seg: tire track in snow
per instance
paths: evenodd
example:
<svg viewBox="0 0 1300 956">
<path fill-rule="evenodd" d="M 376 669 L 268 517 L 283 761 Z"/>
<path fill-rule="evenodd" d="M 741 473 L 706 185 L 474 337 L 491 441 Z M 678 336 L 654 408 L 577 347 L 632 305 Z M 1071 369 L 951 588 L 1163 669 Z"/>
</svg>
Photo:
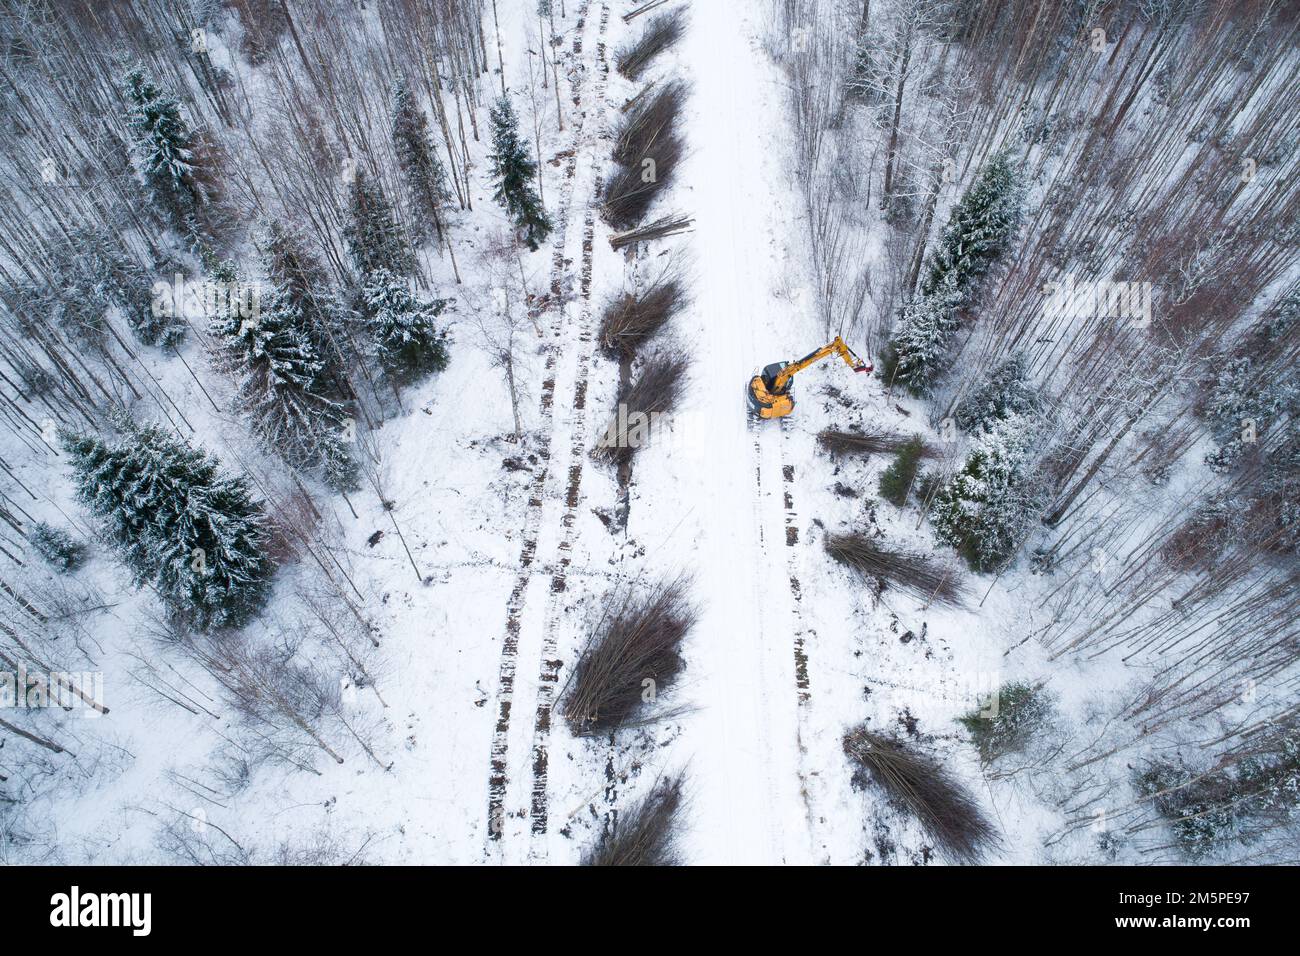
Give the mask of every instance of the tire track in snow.
<svg viewBox="0 0 1300 956">
<path fill-rule="evenodd" d="M 809 638 L 817 634 L 807 625 L 802 604 L 802 590 L 797 508 L 794 496 L 795 482 L 795 465 L 786 462 L 796 457 L 790 450 L 792 428 L 787 419 L 782 419 L 780 441 L 787 554 L 788 583 L 791 596 L 791 619 L 793 638 L 793 657 L 796 700 L 796 770 L 800 784 L 800 795 L 807 819 L 808 833 L 815 852 L 825 853 L 825 835 L 818 824 L 818 816 L 813 809 L 813 790 L 820 782 L 813 769 L 808 745 L 813 731 L 810 725 L 810 710 L 812 699 Z"/>
<path fill-rule="evenodd" d="M 588 209 L 584 225 L 581 291 L 583 300 L 578 337 L 581 344 L 578 374 L 575 384 L 573 406 L 575 411 L 570 448 L 571 460 L 562 522 L 563 536 L 558 546 L 559 558 L 552 577 L 544 628 L 532 751 L 533 778 L 531 804 L 531 829 L 534 836 L 544 836 L 548 828 L 548 787 L 549 741 L 555 695 L 562 663 L 558 656 L 559 619 L 562 613 L 561 596 L 567 589 L 567 572 L 572 560 L 574 530 L 586 455 L 586 395 L 593 348 L 591 289 L 595 230 L 594 209 Z M 598 195 L 600 187 L 598 178 L 596 190 Z"/>
<path fill-rule="evenodd" d="M 573 414 L 570 437 L 570 462 L 565 493 L 565 506 L 561 518 L 562 536 L 557 548 L 558 558 L 552 575 L 544 621 L 532 750 L 531 832 L 535 838 L 545 836 L 549 826 L 548 795 L 549 744 L 555 696 L 562 662 L 558 656 L 558 636 L 563 594 L 567 591 L 567 575 L 572 559 L 577 512 L 581 497 L 581 486 L 586 458 L 587 394 L 594 342 L 592 291 L 597 208 L 603 186 L 601 176 L 597 175 L 593 183 L 591 199 L 584 214 L 580 279 L 580 306 L 577 339 L 579 350 L 572 404 Z M 597 118 L 595 129 L 598 137 L 604 112 L 609 66 L 604 38 L 608 23 L 609 7 L 602 4 L 596 41 L 597 71 L 592 109 Z M 538 841 L 535 855 L 545 858 L 545 842 Z M 593 156 L 593 162 L 600 164 L 601 158 Z"/>
<path fill-rule="evenodd" d="M 785 544 L 790 549 L 787 554 L 788 582 L 792 598 L 793 650 L 794 669 L 797 699 L 800 705 L 800 725 L 804 724 L 802 707 L 811 701 L 808 652 L 805 637 L 806 633 L 802 610 L 802 586 L 799 578 L 798 549 L 798 515 L 794 499 L 795 465 L 786 463 L 789 427 L 785 418 L 780 421 L 781 437 L 781 461 L 783 485 L 785 534 Z"/>
<path fill-rule="evenodd" d="M 568 264 L 564 254 L 567 240 L 569 215 L 576 184 L 579 152 L 584 144 L 586 112 L 580 109 L 588 71 L 580 59 L 590 0 L 582 0 L 577 10 L 572 47 L 576 76 L 571 81 L 571 100 L 577 109 L 572 127 L 571 146 L 566 154 L 560 195 L 552 217 L 555 223 L 550 290 L 556 312 L 550 329 L 555 342 L 548 346 L 539 406 L 539 444 L 537 452 L 540 463 L 531 484 L 523 522 L 523 535 L 517 579 L 506 604 L 506 623 L 497 680 L 497 716 L 492 735 L 489 770 L 487 820 L 489 842 L 501 840 L 504 832 L 506 791 L 509 778 L 508 751 L 519 643 L 526 594 L 536 560 L 546 483 L 551 470 L 551 440 L 558 359 L 561 354 L 564 310 L 560 300 Z"/>
</svg>

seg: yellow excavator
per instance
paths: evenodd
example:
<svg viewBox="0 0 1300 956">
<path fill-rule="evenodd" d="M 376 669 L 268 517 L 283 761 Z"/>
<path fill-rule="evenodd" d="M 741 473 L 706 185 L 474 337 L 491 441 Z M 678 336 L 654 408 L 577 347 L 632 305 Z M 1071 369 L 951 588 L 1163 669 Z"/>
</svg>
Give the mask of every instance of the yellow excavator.
<svg viewBox="0 0 1300 956">
<path fill-rule="evenodd" d="M 747 390 L 750 406 L 757 415 L 765 419 L 780 418 L 790 415 L 794 408 L 794 399 L 792 393 L 793 377 L 798 372 L 833 354 L 837 354 L 856 372 L 872 372 L 873 366 L 863 361 L 844 342 L 839 335 L 831 343 L 794 362 L 777 362 L 768 365 L 750 380 Z"/>
</svg>

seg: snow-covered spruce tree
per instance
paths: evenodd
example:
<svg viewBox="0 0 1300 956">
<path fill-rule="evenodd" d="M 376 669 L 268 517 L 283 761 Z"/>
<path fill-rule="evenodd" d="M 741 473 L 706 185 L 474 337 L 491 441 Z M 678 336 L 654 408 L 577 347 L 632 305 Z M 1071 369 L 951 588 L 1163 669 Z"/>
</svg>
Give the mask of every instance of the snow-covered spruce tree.
<svg viewBox="0 0 1300 956">
<path fill-rule="evenodd" d="M 999 686 L 993 709 L 978 707 L 957 718 L 957 722 L 966 728 L 979 751 L 982 763 L 987 764 L 1007 754 L 1023 752 L 1036 738 L 1040 737 L 1053 715 L 1053 701 L 1041 686 L 1021 681 L 1013 681 Z"/>
<path fill-rule="evenodd" d="M 244 479 L 223 474 L 216 460 L 167 434 L 157 426 L 133 427 L 114 445 L 89 435 L 64 432 L 61 443 L 69 456 L 77 495 L 102 524 L 105 539 L 133 572 L 137 585 L 152 584 L 172 611 L 201 629 L 240 626 L 264 605 L 274 567 L 266 552 L 267 533 L 261 505 L 252 498 Z"/>
<path fill-rule="evenodd" d="M 1293 414 L 1286 423 L 1282 439 L 1269 455 L 1263 474 L 1263 497 L 1274 511 L 1275 521 L 1281 533 L 1281 548 L 1294 552 L 1300 552 L 1300 417 Z"/>
<path fill-rule="evenodd" d="M 302 302 L 292 284 L 286 281 L 274 283 L 267 279 L 268 290 L 258 297 L 256 313 L 248 316 L 238 309 L 223 309 L 212 319 L 211 330 L 220 350 L 219 360 L 238 382 L 240 403 L 250 415 L 254 429 L 267 446 L 291 465 L 317 474 L 335 489 L 348 490 L 356 486 L 357 465 L 350 452 L 347 432 L 350 427 L 347 404 L 330 398 L 326 364 L 316 352 Z M 218 271 L 218 281 L 234 281 L 228 266 Z"/>
<path fill-rule="evenodd" d="M 177 229 L 193 229 L 196 213 L 208 198 L 198 175 L 195 163 L 193 134 L 181 114 L 178 99 L 165 93 L 138 65 L 128 70 L 122 81 L 129 108 L 127 118 L 135 149 L 138 168 L 157 206 Z"/>
<path fill-rule="evenodd" d="M 920 290 L 927 297 L 944 287 L 949 273 L 957 275 L 955 286 L 969 298 L 975 280 L 983 276 L 1007 247 L 1019 221 L 1023 189 L 1007 151 L 996 154 L 982 167 L 974 182 L 963 195 L 954 209 L 936 247 L 932 250 Z"/>
<path fill-rule="evenodd" d="M 1206 404 L 1206 414 L 1217 449 L 1206 456 L 1206 461 L 1215 472 L 1228 471 L 1241 457 L 1252 442 L 1257 442 L 1288 408 L 1294 408 L 1300 397 L 1296 382 L 1286 377 L 1278 377 L 1258 368 L 1254 359 L 1247 355 L 1230 360 L 1219 372 Z"/>
<path fill-rule="evenodd" d="M 963 399 L 955 408 L 954 419 L 958 427 L 967 432 L 988 431 L 996 422 L 1015 416 L 1028 414 L 1037 410 L 1039 402 L 1029 378 L 1028 362 L 1024 353 L 1016 353 L 1000 363 L 990 372 L 986 382 Z"/>
<path fill-rule="evenodd" d="M 273 284 L 282 286 L 301 311 L 304 330 L 323 367 L 320 379 L 322 394 L 336 401 L 347 402 L 355 397 L 347 375 L 350 323 L 348 311 L 339 299 L 324 268 L 310 254 L 300 236 L 275 222 L 262 226 L 261 241 L 265 251 L 267 275 Z"/>
<path fill-rule="evenodd" d="M 406 185 L 417 213 L 421 238 L 427 238 L 435 234 L 440 242 L 443 235 L 443 212 L 451 200 L 446 180 L 446 171 L 438 157 L 426 116 L 404 82 L 398 82 L 393 93 L 392 118 L 392 132 L 398 161 L 404 175 Z M 434 232 L 428 231 L 430 222 Z"/>
<path fill-rule="evenodd" d="M 489 158 L 492 165 L 492 175 L 498 181 L 494 197 L 503 207 L 519 229 L 524 230 L 525 240 L 530 249 L 536 250 L 549 233 L 552 227 L 532 182 L 538 173 L 536 163 L 530 158 L 528 141 L 520 138 L 517 118 L 508 96 L 502 96 L 490 110 L 493 142 L 493 151 Z"/>
<path fill-rule="evenodd" d="M 384 269 L 377 269 L 367 274 L 362 290 L 363 313 L 376 357 L 387 374 L 398 382 L 408 382 L 430 372 L 443 370 L 447 363 L 446 332 L 439 329 L 435 321 L 447 304 L 446 300 L 421 301 L 412 291 L 407 280 Z"/>
<path fill-rule="evenodd" d="M 1285 416 L 1300 417 L 1300 374 L 1287 362 L 1278 358 L 1278 344 L 1300 324 L 1300 293 L 1292 292 L 1248 338 L 1243 347 L 1220 368 L 1202 409 L 1217 447 L 1205 460 L 1216 472 L 1228 472 L 1240 459 L 1250 444 L 1263 442 L 1268 431 Z"/>
<path fill-rule="evenodd" d="M 107 310 L 116 307 L 140 341 L 147 345 L 175 346 L 184 338 L 187 328 L 183 317 L 177 314 L 170 301 L 156 304 L 151 294 L 154 277 L 106 234 L 93 230 L 78 230 L 69 235 L 67 244 L 55 254 L 52 268 L 55 278 L 46 308 L 61 326 L 80 340 L 89 342 L 101 339 L 107 334 Z"/>
<path fill-rule="evenodd" d="M 887 364 L 894 378 L 918 394 L 927 391 L 937 374 L 958 322 L 956 312 L 971 303 L 979 280 L 1006 249 L 1019 221 L 1023 190 L 1007 151 L 995 154 L 981 169 L 975 181 L 956 204 L 935 248 L 930 252 L 917 295 L 904 307 L 889 346 Z"/>
<path fill-rule="evenodd" d="M 363 276 L 376 269 L 385 269 L 395 274 L 406 276 L 414 275 L 417 270 L 416 258 L 407 237 L 396 220 L 392 207 L 378 183 L 373 182 L 365 171 L 358 169 L 352 182 L 350 208 L 350 221 L 344 229 L 344 237 L 358 272 Z"/>
<path fill-rule="evenodd" d="M 898 380 L 916 394 L 927 392 L 935 373 L 942 364 L 953 334 L 959 326 L 957 312 L 963 297 L 953 286 L 955 275 L 945 287 L 931 295 L 914 297 L 901 310 L 899 320 L 882 362 L 882 374 L 889 385 Z"/>
<path fill-rule="evenodd" d="M 1153 806 L 1167 821 L 1182 850 L 1191 858 L 1200 858 L 1238 840 L 1248 840 L 1264 831 L 1294 826 L 1300 807 L 1300 732 L 1293 724 L 1284 724 L 1275 733 L 1252 745 L 1250 754 L 1234 761 L 1223 759 L 1227 766 L 1189 767 L 1180 761 L 1156 760 L 1139 769 L 1133 781 L 1139 793 L 1153 798 Z"/>
<path fill-rule="evenodd" d="M 931 517 L 937 536 L 960 551 L 973 569 L 982 572 L 1000 569 L 1012 558 L 1043 505 L 1041 490 L 1033 471 L 1034 457 L 1038 442 L 1040 423 L 1035 416 L 1015 416 L 996 422 L 991 429 L 977 437 L 974 447 L 960 471 L 935 495 Z"/>
<path fill-rule="evenodd" d="M 43 522 L 35 522 L 28 533 L 28 541 L 39 556 L 61 573 L 75 570 L 83 563 L 85 555 L 85 546 L 62 529 Z"/>
</svg>

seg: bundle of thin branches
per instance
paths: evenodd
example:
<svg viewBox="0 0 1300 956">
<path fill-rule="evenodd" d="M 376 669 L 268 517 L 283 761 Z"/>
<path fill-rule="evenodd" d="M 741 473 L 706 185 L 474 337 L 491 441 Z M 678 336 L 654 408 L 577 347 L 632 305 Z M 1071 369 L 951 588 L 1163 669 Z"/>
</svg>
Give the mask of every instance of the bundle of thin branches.
<svg viewBox="0 0 1300 956">
<path fill-rule="evenodd" d="M 639 295 L 627 293 L 609 303 L 602 320 L 599 335 L 600 346 L 611 358 L 630 360 L 644 343 L 656 334 L 687 301 L 683 284 L 675 275 L 665 274 Z"/>
<path fill-rule="evenodd" d="M 824 429 L 817 436 L 819 445 L 833 455 L 884 453 L 897 453 L 912 440 L 910 436 L 865 433 L 856 431 L 842 431 L 831 429 Z M 921 458 L 934 458 L 934 453 L 930 448 L 923 448 Z"/>
<path fill-rule="evenodd" d="M 680 864 L 676 848 L 677 813 L 683 802 L 683 777 L 679 775 L 662 781 L 639 803 L 619 813 L 614 824 L 603 834 L 597 845 L 584 855 L 581 863 L 586 866 L 671 866 Z"/>
<path fill-rule="evenodd" d="M 668 131 L 661 133 L 649 149 L 631 164 L 623 167 L 607 182 L 601 214 L 616 230 L 628 230 L 642 220 L 656 196 L 668 183 L 683 153 L 681 138 Z"/>
<path fill-rule="evenodd" d="M 970 792 L 943 767 L 931 758 L 911 752 L 899 740 L 872 732 L 861 724 L 844 736 L 843 747 L 854 766 L 854 784 L 861 786 L 868 777 L 912 812 L 941 852 L 958 863 L 979 863 L 987 851 L 1000 843 L 999 835 Z"/>
<path fill-rule="evenodd" d="M 611 235 L 609 240 L 612 249 L 617 250 L 632 244 L 665 237 L 689 230 L 693 222 L 693 217 L 678 213 L 673 213 L 660 218 L 642 227 Z"/>
<path fill-rule="evenodd" d="M 860 534 L 827 535 L 824 548 L 833 558 L 869 579 L 882 579 L 926 601 L 958 607 L 966 593 L 962 583 L 951 570 L 932 563 L 921 555 L 883 550 L 875 540 Z"/>
<path fill-rule="evenodd" d="M 679 118 L 686 94 L 685 84 L 675 80 L 662 87 L 651 96 L 637 102 L 621 120 L 616 131 L 612 157 L 621 166 L 640 166 L 643 157 L 655 155 L 660 144 L 667 138 L 676 138 Z"/>
<path fill-rule="evenodd" d="M 658 584 L 646 591 L 626 590 L 615 600 L 614 609 L 607 613 L 575 667 L 560 709 L 574 734 L 580 736 L 604 732 L 619 727 L 634 726 L 652 719 L 649 707 L 674 680 L 684 665 L 679 652 L 682 641 L 699 616 L 689 597 L 689 580 L 682 577 Z"/>
<path fill-rule="evenodd" d="M 656 56 L 676 43 L 683 34 L 686 23 L 686 12 L 683 7 L 669 12 L 660 14 L 648 21 L 641 35 L 634 43 L 620 49 L 615 56 L 615 65 L 619 73 L 635 81 Z"/>
<path fill-rule="evenodd" d="M 685 381 L 689 363 L 683 355 L 657 352 L 647 358 L 633 381 L 620 392 L 618 406 L 610 423 L 592 452 L 592 457 L 599 461 L 622 463 L 630 460 L 638 450 L 648 444 L 654 434 L 660 427 L 659 417 L 670 410 Z"/>
</svg>

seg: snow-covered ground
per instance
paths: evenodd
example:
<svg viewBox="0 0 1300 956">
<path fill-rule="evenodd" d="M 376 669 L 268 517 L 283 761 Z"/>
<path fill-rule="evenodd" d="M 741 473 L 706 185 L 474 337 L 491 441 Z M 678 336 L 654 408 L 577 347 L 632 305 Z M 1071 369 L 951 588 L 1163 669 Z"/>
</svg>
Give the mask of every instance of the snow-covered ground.
<svg viewBox="0 0 1300 956">
<path fill-rule="evenodd" d="M 803 355 L 824 344 L 791 150 L 788 82 L 773 54 L 771 5 L 750 0 L 694 0 L 686 35 L 634 84 L 612 69 L 613 52 L 642 28 L 624 0 L 570 0 L 561 19 L 564 130 L 543 94 L 542 186 L 556 232 L 517 264 L 530 294 L 559 293 L 522 329 L 516 367 L 524 438 L 513 442 L 509 386 L 482 341 L 502 268 L 489 252 L 507 224 L 493 197 L 482 141 L 470 159 L 473 208 L 450 223 L 464 285 L 453 284 L 450 262 L 426 254 L 436 289 L 455 298 L 448 370 L 403 392 L 401 410 L 368 436 L 381 455 L 375 483 L 347 498 L 314 488 L 342 581 L 374 627 L 373 688 L 343 687 L 344 708 L 369 743 L 340 739 L 341 762 L 317 758 L 308 769 L 261 763 L 236 791 L 215 780 L 212 767 L 238 748 L 214 686 L 157 633 L 157 609 L 103 549 L 77 579 L 97 589 L 78 602 L 101 605 L 71 635 L 104 674 L 106 716 L 41 715 L 77 746 L 26 812 L 40 822 L 37 848 L 0 846 L 0 859 L 116 863 L 156 859 L 159 821 L 179 819 L 207 841 L 215 829 L 269 863 L 279 847 L 337 843 L 336 859 L 382 863 L 575 864 L 612 817 L 675 772 L 686 776 L 681 855 L 693 864 L 920 864 L 945 862 L 918 823 L 875 788 L 855 788 L 841 739 L 859 723 L 910 740 L 948 767 L 994 818 L 1002 838 L 989 863 L 1091 860 L 1093 832 L 1045 848 L 1068 820 L 1052 781 L 1034 773 L 987 775 L 958 719 L 1010 680 L 1044 682 L 1058 709 L 1052 740 L 1097 740 L 1136 669 L 1114 657 L 1052 659 L 1032 635 L 1052 620 L 1043 600 L 1058 585 L 1020 565 L 1008 575 L 972 576 L 911 509 L 896 509 L 874 495 L 888 456 L 832 459 L 815 441 L 824 428 L 920 436 L 943 448 L 926 406 L 830 359 L 799 374 L 795 415 L 777 423 L 750 417 L 743 388 L 760 366 Z M 686 576 L 699 618 L 684 644 L 684 675 L 663 695 L 665 719 L 609 737 L 575 738 L 558 712 L 559 699 L 600 616 L 626 587 Z M 607 300 L 646 285 L 672 259 L 689 264 L 691 301 L 658 344 L 690 357 L 670 418 L 634 460 L 626 528 L 620 525 L 618 475 L 590 454 L 615 407 L 619 367 L 597 350 L 595 331 Z M 678 210 L 694 218 L 692 231 L 615 252 L 598 210 L 616 118 L 640 88 L 676 77 L 688 82 L 684 161 L 650 216 Z M 226 383 L 191 339 L 183 363 L 156 350 L 140 351 L 146 373 L 164 385 L 197 442 L 262 475 L 276 467 L 246 434 Z M 878 530 L 891 546 L 935 556 L 968 590 L 961 607 L 944 607 L 865 585 L 825 554 L 828 533 Z M 36 516 L 90 530 L 54 457 L 5 451 L 19 480 L 40 492 L 22 503 Z M 281 570 L 271 608 L 249 634 L 271 644 L 296 628 L 320 569 L 306 560 Z M 535 0 L 497 0 L 506 85 L 525 91 L 537 27 Z"/>
</svg>

